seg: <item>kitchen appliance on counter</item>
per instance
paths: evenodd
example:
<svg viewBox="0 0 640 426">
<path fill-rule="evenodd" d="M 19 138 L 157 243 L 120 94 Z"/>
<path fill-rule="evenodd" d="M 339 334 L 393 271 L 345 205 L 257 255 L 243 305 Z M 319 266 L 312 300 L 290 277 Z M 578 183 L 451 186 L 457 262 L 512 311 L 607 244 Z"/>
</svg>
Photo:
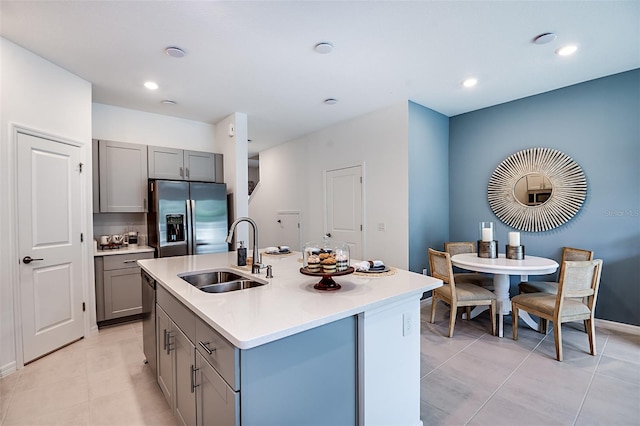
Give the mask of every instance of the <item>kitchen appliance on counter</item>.
<svg viewBox="0 0 640 426">
<path fill-rule="evenodd" d="M 218 183 L 193 182 L 160 180 L 149 180 L 149 193 L 150 207 L 147 217 L 149 241 L 149 245 L 156 248 L 157 257 L 164 257 L 197 254 L 224 252 L 229 251 L 229 246 L 225 241 L 228 229 L 227 201 L 226 184 Z"/>
</svg>

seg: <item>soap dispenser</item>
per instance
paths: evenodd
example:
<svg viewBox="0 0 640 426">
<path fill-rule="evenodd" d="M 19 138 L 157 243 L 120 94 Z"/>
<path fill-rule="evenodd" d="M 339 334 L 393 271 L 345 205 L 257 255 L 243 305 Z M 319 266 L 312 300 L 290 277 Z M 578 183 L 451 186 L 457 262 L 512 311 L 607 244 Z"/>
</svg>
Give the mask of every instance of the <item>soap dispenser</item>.
<svg viewBox="0 0 640 426">
<path fill-rule="evenodd" d="M 240 266 L 246 266 L 247 260 L 247 250 L 245 246 L 244 248 L 244 243 L 245 242 L 241 241 L 239 242 L 240 246 L 237 250 L 237 265 Z"/>
</svg>

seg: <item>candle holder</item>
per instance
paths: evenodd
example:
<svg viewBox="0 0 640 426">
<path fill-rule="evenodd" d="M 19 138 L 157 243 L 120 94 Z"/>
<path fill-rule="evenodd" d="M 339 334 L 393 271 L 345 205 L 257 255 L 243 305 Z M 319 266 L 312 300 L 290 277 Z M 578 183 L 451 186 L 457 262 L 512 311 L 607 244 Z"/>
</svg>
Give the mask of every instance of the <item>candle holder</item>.
<svg viewBox="0 0 640 426">
<path fill-rule="evenodd" d="M 495 240 L 491 241 L 485 241 L 477 240 L 477 251 L 478 257 L 485 258 L 497 258 L 498 256 L 497 250 L 498 246 L 498 241 Z"/>
<path fill-rule="evenodd" d="M 506 245 L 505 251 L 507 260 L 508 259 L 517 260 L 523 260 L 525 257 L 525 246 L 523 245 L 516 246 Z"/>
</svg>

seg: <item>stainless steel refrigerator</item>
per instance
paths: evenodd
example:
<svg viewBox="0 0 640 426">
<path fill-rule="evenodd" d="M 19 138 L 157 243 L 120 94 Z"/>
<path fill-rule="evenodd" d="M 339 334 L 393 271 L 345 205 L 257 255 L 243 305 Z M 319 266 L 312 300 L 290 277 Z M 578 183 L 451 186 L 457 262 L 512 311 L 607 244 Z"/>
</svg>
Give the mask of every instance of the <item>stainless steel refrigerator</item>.
<svg viewBox="0 0 640 426">
<path fill-rule="evenodd" d="M 227 201 L 226 184 L 214 183 L 173 181 L 163 180 L 149 180 L 149 191 L 150 209 L 147 217 L 149 244 L 156 248 L 156 257 L 161 257 L 222 252 L 228 251 L 229 246 L 225 241 L 228 231 Z"/>
</svg>

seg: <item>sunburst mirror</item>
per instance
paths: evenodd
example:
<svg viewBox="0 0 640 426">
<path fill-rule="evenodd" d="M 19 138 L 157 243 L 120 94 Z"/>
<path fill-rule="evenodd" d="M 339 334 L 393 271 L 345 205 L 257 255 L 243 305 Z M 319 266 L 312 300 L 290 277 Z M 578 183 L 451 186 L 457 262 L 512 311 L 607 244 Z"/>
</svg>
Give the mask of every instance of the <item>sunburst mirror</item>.
<svg viewBox="0 0 640 426">
<path fill-rule="evenodd" d="M 549 148 L 533 148 L 520 151 L 506 158 L 493 172 L 488 185 L 488 199 L 491 209 L 502 222 L 514 228 L 529 232 L 541 232 L 561 226 L 577 214 L 586 199 L 587 189 L 586 178 L 581 168 L 572 158 L 557 150 Z"/>
</svg>

